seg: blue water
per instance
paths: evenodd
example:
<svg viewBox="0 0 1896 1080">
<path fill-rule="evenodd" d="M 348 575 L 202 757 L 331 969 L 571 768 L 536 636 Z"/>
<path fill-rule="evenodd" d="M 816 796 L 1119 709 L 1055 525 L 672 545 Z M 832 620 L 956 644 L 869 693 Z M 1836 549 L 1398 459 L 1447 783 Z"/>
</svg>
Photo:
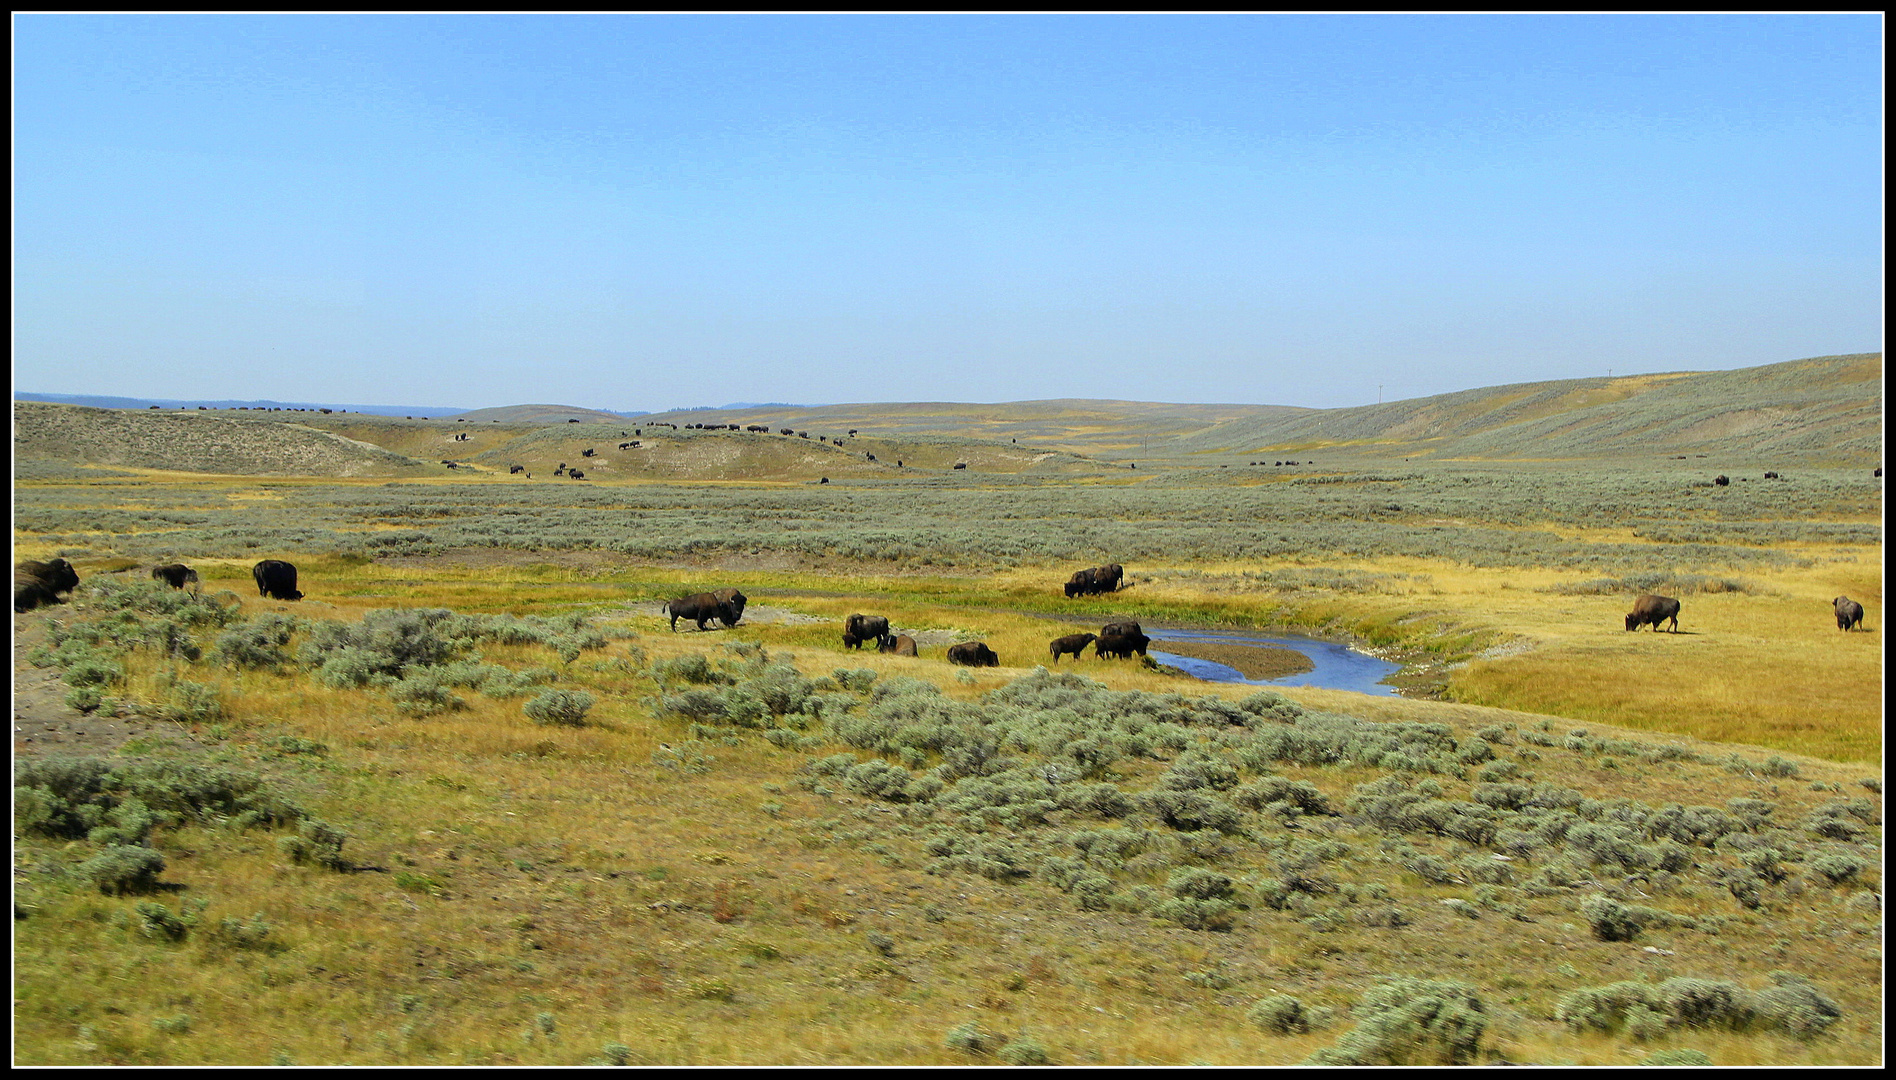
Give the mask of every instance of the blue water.
<svg viewBox="0 0 1896 1080">
<path fill-rule="evenodd" d="M 1399 665 L 1353 650 L 1342 644 L 1297 636 L 1266 636 L 1236 632 L 1206 632 L 1150 628 L 1144 630 L 1153 641 L 1147 652 L 1158 662 L 1168 664 L 1203 680 L 1269 686 L 1311 686 L 1385 696 L 1397 695 L 1397 689 L 1381 682 L 1401 670 Z M 1271 680 L 1251 680 L 1232 667 L 1210 661 L 1163 652 L 1159 647 L 1167 639 L 1290 648 L 1304 655 L 1316 666 L 1310 671 Z"/>
</svg>

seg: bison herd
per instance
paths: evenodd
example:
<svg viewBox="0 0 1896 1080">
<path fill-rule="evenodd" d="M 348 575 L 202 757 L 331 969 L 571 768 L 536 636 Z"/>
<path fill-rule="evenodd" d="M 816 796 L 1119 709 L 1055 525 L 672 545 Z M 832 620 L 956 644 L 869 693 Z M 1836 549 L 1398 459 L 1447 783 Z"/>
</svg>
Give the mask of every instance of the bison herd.
<svg viewBox="0 0 1896 1080">
<path fill-rule="evenodd" d="M 1136 621 L 1106 623 L 1097 634 L 1088 632 L 1061 636 L 1048 643 L 1052 663 L 1069 654 L 1077 661 L 1089 645 L 1100 659 L 1143 657 L 1151 640 Z M 16 563 L 14 611 L 23 612 L 60 602 L 60 595 L 72 593 L 80 583 L 77 572 L 65 558 Z M 736 588 L 728 587 L 669 600 L 662 609 L 675 633 L 680 617 L 695 622 L 702 632 L 714 618 L 728 628 L 740 622 L 748 599 Z M 887 618 L 857 613 L 846 618 L 841 641 L 852 650 L 872 641 L 881 653 L 918 657 L 917 643 L 911 635 L 893 633 Z M 252 573 L 260 596 L 286 601 L 301 600 L 296 567 L 287 561 L 267 558 L 255 564 Z M 1639 596 L 1624 621 L 1627 632 L 1650 625 L 1656 633 L 1664 622 L 1670 632 L 1678 632 L 1679 599 L 1648 594 Z M 1113 564 L 1074 572 L 1065 587 L 1067 597 L 1117 591 L 1123 579 L 1123 567 Z M 998 655 L 982 641 L 968 641 L 947 648 L 947 661 L 962 666 L 998 667 Z M 177 589 L 198 587 L 199 573 L 180 562 L 152 567 L 150 577 Z M 1832 601 L 1838 630 L 1862 629 L 1863 605 L 1842 595 Z"/>
<path fill-rule="evenodd" d="M 45 562 L 27 561 L 16 564 L 14 610 L 18 613 L 61 602 L 60 594 L 69 594 L 79 586 L 79 577 L 69 562 L 61 557 Z M 304 594 L 297 590 L 297 572 L 295 566 L 282 560 L 266 559 L 253 566 L 253 575 L 261 596 L 285 600 L 300 600 Z M 200 581 L 197 571 L 181 562 L 152 567 L 150 577 L 177 590 L 191 586 L 194 592 Z"/>
</svg>

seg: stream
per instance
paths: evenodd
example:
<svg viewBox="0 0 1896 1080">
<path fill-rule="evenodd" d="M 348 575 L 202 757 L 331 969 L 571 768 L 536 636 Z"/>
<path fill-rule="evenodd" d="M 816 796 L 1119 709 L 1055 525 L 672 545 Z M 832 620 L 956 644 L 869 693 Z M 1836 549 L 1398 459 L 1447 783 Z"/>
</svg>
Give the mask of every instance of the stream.
<svg viewBox="0 0 1896 1080">
<path fill-rule="evenodd" d="M 1147 650 L 1155 661 L 1177 668 L 1202 680 L 1268 686 L 1310 686 L 1384 696 L 1396 696 L 1399 690 L 1381 681 L 1401 670 L 1400 665 L 1351 649 L 1343 644 L 1292 635 L 1268 636 L 1231 631 L 1201 631 L 1148 627 L 1145 632 L 1152 640 Z M 1304 655 L 1314 666 L 1313 670 L 1268 680 L 1249 679 L 1236 669 L 1213 661 L 1162 651 L 1166 640 L 1207 642 L 1230 645 L 1292 649 Z"/>
</svg>

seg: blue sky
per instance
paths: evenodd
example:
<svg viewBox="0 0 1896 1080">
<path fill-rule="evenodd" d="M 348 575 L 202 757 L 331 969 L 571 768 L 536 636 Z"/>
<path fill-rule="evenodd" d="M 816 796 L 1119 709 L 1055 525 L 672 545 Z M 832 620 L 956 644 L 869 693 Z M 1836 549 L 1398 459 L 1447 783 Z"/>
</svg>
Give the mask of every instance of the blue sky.
<svg viewBox="0 0 1896 1080">
<path fill-rule="evenodd" d="M 651 410 L 732 402 L 1001 401 L 1060 397 L 1341 406 L 1514 382 L 1648 371 L 1724 369 L 1882 347 L 1882 19 L 1876 15 L 1448 17 L 14 16 L 14 385 L 25 392 L 490 406 L 530 402 Z"/>
</svg>

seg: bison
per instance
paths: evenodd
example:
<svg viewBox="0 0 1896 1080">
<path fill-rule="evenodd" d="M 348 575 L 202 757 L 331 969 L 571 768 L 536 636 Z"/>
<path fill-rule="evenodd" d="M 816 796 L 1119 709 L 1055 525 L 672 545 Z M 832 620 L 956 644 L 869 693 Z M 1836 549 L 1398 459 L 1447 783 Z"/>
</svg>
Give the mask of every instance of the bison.
<svg viewBox="0 0 1896 1080">
<path fill-rule="evenodd" d="M 1050 653 L 1055 664 L 1063 654 L 1070 654 L 1079 659 L 1084 649 L 1098 638 L 1090 632 L 1063 636 L 1050 641 Z"/>
<path fill-rule="evenodd" d="M 747 603 L 747 598 L 736 587 L 727 587 L 713 591 L 711 595 L 720 602 L 728 605 L 731 611 L 731 617 L 725 621 L 727 626 L 734 625 L 740 620 Z"/>
<path fill-rule="evenodd" d="M 1845 596 L 1838 596 L 1833 602 L 1839 630 L 1847 631 L 1853 628 L 1860 628 L 1864 612 L 1861 604 Z"/>
<path fill-rule="evenodd" d="M 162 580 L 173 589 L 183 589 L 187 584 L 196 585 L 200 579 L 196 571 L 180 563 L 155 566 L 149 573 L 154 580 Z"/>
<path fill-rule="evenodd" d="M 890 632 L 888 621 L 885 617 L 853 614 L 847 618 L 842 641 L 847 648 L 858 649 L 866 641 L 878 641 Z"/>
<path fill-rule="evenodd" d="M 260 596 L 287 601 L 301 600 L 304 594 L 297 590 L 297 571 L 293 564 L 281 560 L 268 559 L 258 562 L 253 568 L 253 577 L 259 589 Z"/>
<path fill-rule="evenodd" d="M 1075 572 L 1066 584 L 1065 589 L 1067 597 L 1117 591 L 1123 578 L 1123 568 L 1118 564 L 1109 564 L 1105 566 L 1092 568 Z"/>
<path fill-rule="evenodd" d="M 1150 638 L 1137 629 L 1137 624 L 1123 624 L 1130 629 L 1117 629 L 1109 627 L 1100 635 L 1095 644 L 1096 655 L 1102 658 L 1127 658 L 1135 654 L 1145 657 Z"/>
<path fill-rule="evenodd" d="M 897 635 L 886 634 L 878 639 L 878 652 L 913 657 L 918 655 L 917 647 L 913 638 L 906 634 Z"/>
<path fill-rule="evenodd" d="M 998 667 L 998 656 L 984 642 L 962 642 L 949 647 L 946 657 L 950 663 L 964 666 L 983 667 Z"/>
<path fill-rule="evenodd" d="M 1648 594 L 1637 597 L 1632 611 L 1625 616 L 1625 630 L 1634 631 L 1642 626 L 1650 624 L 1656 633 L 1661 622 L 1670 620 L 1670 632 L 1677 632 L 1680 603 L 1677 599 Z"/>
<path fill-rule="evenodd" d="M 1094 591 L 1094 570 L 1086 569 L 1074 573 L 1064 587 L 1065 595 L 1069 598 L 1079 595 L 1091 595 Z"/>
<path fill-rule="evenodd" d="M 1714 478 L 1713 483 L 1717 486 L 1728 486 L 1730 482 L 1729 477 L 1724 475 L 1720 475 Z"/>
<path fill-rule="evenodd" d="M 694 594 L 669 601 L 663 610 L 670 618 L 670 628 L 675 632 L 678 619 L 683 618 L 694 621 L 700 631 L 705 630 L 708 622 L 715 618 L 721 621 L 727 626 L 735 625 L 741 616 L 743 598 L 733 590 L 732 597 L 721 599 L 719 593 L 707 592 Z"/>
<path fill-rule="evenodd" d="M 59 603 L 58 594 L 72 592 L 79 583 L 78 575 L 69 562 L 61 557 L 48 562 L 26 561 L 16 564 L 14 611 L 25 612 L 41 606 Z"/>
</svg>

